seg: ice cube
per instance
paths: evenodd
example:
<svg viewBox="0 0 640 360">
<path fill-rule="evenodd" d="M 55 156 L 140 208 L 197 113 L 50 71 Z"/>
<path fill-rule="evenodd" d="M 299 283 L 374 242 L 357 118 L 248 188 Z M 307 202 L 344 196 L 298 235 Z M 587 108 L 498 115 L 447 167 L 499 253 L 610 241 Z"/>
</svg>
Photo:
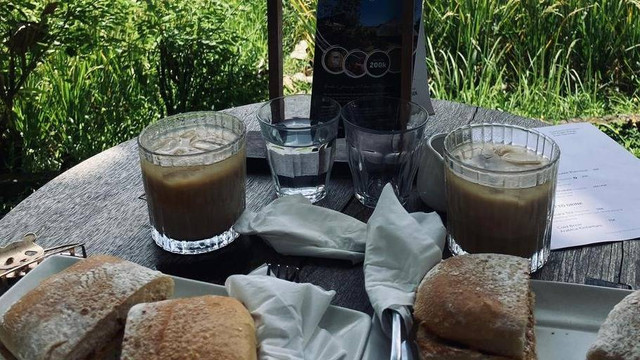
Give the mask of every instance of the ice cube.
<svg viewBox="0 0 640 360">
<path fill-rule="evenodd" d="M 180 155 L 193 154 L 198 152 L 196 151 L 189 146 L 187 146 L 181 145 L 183 146 L 176 147 L 172 153 L 169 155 Z"/>
<path fill-rule="evenodd" d="M 219 143 L 214 141 L 206 140 L 198 140 L 190 143 L 191 146 L 196 149 L 203 151 L 211 151 L 220 148 L 222 144 Z"/>
<path fill-rule="evenodd" d="M 483 146 L 481 149 L 481 156 L 486 160 L 488 160 L 499 154 L 498 149 L 493 146 L 488 144 L 488 145 Z"/>
<path fill-rule="evenodd" d="M 197 138 L 198 135 L 196 131 L 194 130 L 190 130 L 183 132 L 179 137 L 183 139 L 187 139 L 190 141 L 192 141 Z"/>
<path fill-rule="evenodd" d="M 176 149 L 180 146 L 180 142 L 178 139 L 174 138 L 165 138 L 160 140 L 157 144 L 154 151 L 158 153 L 168 155 L 172 155 L 175 149 Z"/>
<path fill-rule="evenodd" d="M 154 151 L 160 154 L 165 155 L 178 155 L 193 154 L 198 153 L 203 151 L 189 145 L 191 141 L 187 138 L 179 137 L 171 137 L 169 138 L 161 139 L 157 145 Z"/>
<path fill-rule="evenodd" d="M 507 162 L 516 165 L 538 165 L 542 164 L 541 159 L 532 154 L 524 152 L 510 152 L 512 153 L 507 153 L 501 158 Z"/>
</svg>

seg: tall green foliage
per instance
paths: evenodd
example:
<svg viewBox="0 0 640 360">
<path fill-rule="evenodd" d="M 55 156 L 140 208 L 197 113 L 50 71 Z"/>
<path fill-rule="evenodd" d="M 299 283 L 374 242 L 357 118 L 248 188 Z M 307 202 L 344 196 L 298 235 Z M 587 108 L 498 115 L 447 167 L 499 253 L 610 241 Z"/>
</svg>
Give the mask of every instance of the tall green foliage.
<svg viewBox="0 0 640 360">
<path fill-rule="evenodd" d="M 43 62 L 50 53 L 54 52 L 60 48 L 59 44 L 63 43 L 67 34 L 66 28 L 74 23 L 76 13 L 68 8 L 64 8 L 54 2 L 38 5 L 29 3 L 0 2 L 0 14 L 3 14 L 3 20 L 0 24 L 0 36 L 3 41 L 0 50 L 0 171 L 22 166 L 22 143 L 14 111 L 15 102 L 23 93 L 23 87 L 38 65 Z"/>
<path fill-rule="evenodd" d="M 93 51 L 88 54 L 69 57 L 65 54 L 56 54 L 38 70 L 38 74 L 55 74 L 55 77 L 45 76 L 34 76 L 27 84 L 27 88 L 36 89 L 32 96 L 22 98 L 17 104 L 16 113 L 24 140 L 26 156 L 24 166 L 24 171 L 35 172 L 45 169 L 67 168 L 108 147 L 136 136 L 148 122 L 159 117 L 160 102 L 154 89 L 153 82 L 143 65 L 133 61 L 129 63 L 121 57 L 122 53 L 107 49 Z"/>
<path fill-rule="evenodd" d="M 437 1 L 425 1 L 425 21 L 428 38 L 428 64 L 432 77 L 431 86 L 437 97 L 446 99 L 459 100 L 483 106 L 502 109 L 519 114 L 553 120 L 584 115 L 600 115 L 612 112 L 639 110 L 640 66 L 640 3 L 636 0 L 603 1 L 571 0 L 510 0 L 506 1 L 484 0 L 456 0 L 451 2 Z M 630 103 L 623 99 L 636 99 L 636 105 L 629 109 Z"/>
<path fill-rule="evenodd" d="M 135 5 L 128 0 L 81 0 L 65 3 L 30 1 L 3 2 L 0 6 L 8 20 L 2 24 L 3 43 L 0 47 L 0 74 L 4 85 L 5 109 L 9 135 L 13 132 L 14 136 L 3 138 L 4 150 L 1 155 L 4 162 L 3 171 L 30 172 L 67 167 L 100 150 L 116 139 L 110 139 L 109 129 L 128 127 L 126 117 L 149 108 L 155 103 L 156 92 L 145 88 L 144 83 L 149 76 L 138 54 L 145 54 L 144 45 L 131 40 L 137 38 L 130 25 L 135 16 Z M 132 87 L 139 91 L 131 92 Z"/>
<path fill-rule="evenodd" d="M 233 8 L 225 2 L 216 0 L 184 1 L 149 0 L 146 4 L 145 12 L 147 16 L 145 21 L 138 23 L 138 31 L 155 40 L 149 61 L 156 66 L 159 90 L 165 105 L 167 113 L 172 114 L 193 110 L 203 110 L 218 109 L 234 105 L 239 105 L 256 99 L 256 94 L 246 88 L 258 90 L 266 89 L 261 78 L 256 73 L 250 63 L 237 61 L 240 53 L 244 52 L 241 32 L 226 31 L 229 22 L 233 22 L 238 9 Z"/>
<path fill-rule="evenodd" d="M 66 168 L 104 149 L 136 136 L 144 126 L 166 114 L 194 110 L 219 109 L 257 101 L 265 97 L 267 87 L 261 62 L 266 56 L 266 44 L 256 44 L 256 35 L 264 25 L 247 4 L 230 5 L 222 0 L 169 1 L 165 0 L 132 1 L 128 0 L 78 0 L 54 5 L 47 15 L 46 34 L 30 45 L 27 57 L 28 72 L 12 97 L 11 106 L 0 106 L 11 118 L 0 125 L 10 124 L 11 132 L 2 130 L 4 147 L 0 152 L 0 160 L 7 164 L 0 172 L 34 172 Z M 0 1 L 0 14 L 4 15 L 0 28 L 0 81 L 10 74 L 10 37 L 22 23 L 40 24 L 47 4 L 33 0 Z M 254 17 L 252 26 L 238 25 L 236 19 L 246 19 Z"/>
</svg>

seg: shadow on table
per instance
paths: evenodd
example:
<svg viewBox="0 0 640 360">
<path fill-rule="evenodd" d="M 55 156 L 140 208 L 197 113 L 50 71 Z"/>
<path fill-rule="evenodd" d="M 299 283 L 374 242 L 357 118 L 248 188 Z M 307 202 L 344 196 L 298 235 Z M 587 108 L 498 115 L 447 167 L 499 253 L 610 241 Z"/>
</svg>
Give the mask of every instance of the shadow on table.
<svg viewBox="0 0 640 360">
<path fill-rule="evenodd" d="M 328 290 L 336 290 L 336 295 L 332 304 L 357 310 L 370 314 L 372 310 L 364 288 L 364 280 L 361 263 L 357 264 L 342 260 L 322 259 L 280 255 L 258 236 L 241 236 L 231 244 L 224 248 L 209 254 L 191 256 L 170 254 L 158 248 L 163 254 L 158 259 L 157 270 L 171 275 L 223 285 L 228 276 L 236 274 L 247 274 L 264 263 L 270 263 L 294 266 L 300 268 L 299 281 L 304 283 L 308 282 Z"/>
<path fill-rule="evenodd" d="M 158 270 L 171 275 L 223 285 L 228 276 L 236 274 L 247 274 L 264 263 L 276 263 L 301 267 L 303 259 L 299 257 L 280 255 L 259 237 L 255 236 L 241 236 L 231 244 L 223 248 L 208 254 L 196 255 L 176 255 L 165 252 L 164 256 L 160 257 L 157 267 Z"/>
</svg>

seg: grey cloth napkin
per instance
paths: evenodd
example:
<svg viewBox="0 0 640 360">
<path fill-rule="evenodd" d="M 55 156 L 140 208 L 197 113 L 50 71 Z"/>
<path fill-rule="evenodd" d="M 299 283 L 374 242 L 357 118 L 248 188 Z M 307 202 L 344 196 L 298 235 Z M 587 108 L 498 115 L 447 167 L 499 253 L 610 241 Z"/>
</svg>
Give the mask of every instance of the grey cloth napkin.
<svg viewBox="0 0 640 360">
<path fill-rule="evenodd" d="M 256 323 L 256 334 L 260 345 L 259 352 L 259 359 L 264 360 L 324 359 L 331 360 L 346 360 L 347 353 L 328 331 L 318 326 L 335 294 L 335 291 L 326 291 L 314 285 L 294 283 L 269 276 L 261 275 L 266 273 L 266 265 L 255 270 L 249 275 L 232 275 L 226 281 L 225 286 L 229 295 L 241 301 L 249 310 Z"/>
<path fill-rule="evenodd" d="M 414 292 L 425 274 L 434 266 L 441 261 L 446 232 L 445 228 L 439 216 L 435 213 L 408 213 L 399 202 L 390 185 L 388 183 L 383 190 L 376 207 L 367 225 L 367 235 L 364 265 L 365 287 L 375 313 L 380 320 L 384 332 L 390 337 L 391 331 L 389 308 L 399 311 L 408 329 L 412 327 L 412 316 L 407 307 L 413 305 L 415 296 Z"/>
<path fill-rule="evenodd" d="M 367 228 L 366 224 L 352 217 L 333 210 L 314 205 L 307 199 L 301 195 L 294 195 L 276 199 L 257 213 L 245 211 L 235 224 L 234 229 L 241 234 L 248 235 L 258 235 L 264 239 L 279 253 L 287 255 L 293 255 L 350 260 L 354 263 L 363 261 Z"/>
</svg>

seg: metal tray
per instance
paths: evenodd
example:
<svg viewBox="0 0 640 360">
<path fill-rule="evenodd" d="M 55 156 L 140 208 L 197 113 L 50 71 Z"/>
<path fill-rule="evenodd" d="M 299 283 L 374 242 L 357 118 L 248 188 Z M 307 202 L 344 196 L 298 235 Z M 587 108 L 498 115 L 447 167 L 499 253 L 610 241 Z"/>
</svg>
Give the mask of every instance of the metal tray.
<svg viewBox="0 0 640 360">
<path fill-rule="evenodd" d="M 589 347 L 595 341 L 599 327 L 604 321 L 612 308 L 632 291 L 612 288 L 554 282 L 531 280 L 531 285 L 536 297 L 536 307 L 535 307 L 537 350 L 539 360 L 584 360 Z M 389 341 L 382 333 L 378 321 L 374 318 L 368 344 L 363 359 L 389 359 L 390 350 Z"/>
<path fill-rule="evenodd" d="M 330 306 L 318 326 L 333 335 L 341 344 L 347 355 L 346 359 L 360 359 L 364 350 L 370 329 L 371 319 L 367 314 L 353 310 L 335 306 Z M 73 257 L 54 255 L 30 272 L 0 298 L 0 317 L 19 299 L 29 291 L 34 288 L 43 280 L 50 276 L 67 268 L 81 259 Z M 173 298 L 181 298 L 205 295 L 216 295 L 227 296 L 226 289 L 222 286 L 173 276 L 175 283 L 175 290 Z M 8 353 L 4 353 L 0 343 L 0 360 L 13 358 Z"/>
</svg>

